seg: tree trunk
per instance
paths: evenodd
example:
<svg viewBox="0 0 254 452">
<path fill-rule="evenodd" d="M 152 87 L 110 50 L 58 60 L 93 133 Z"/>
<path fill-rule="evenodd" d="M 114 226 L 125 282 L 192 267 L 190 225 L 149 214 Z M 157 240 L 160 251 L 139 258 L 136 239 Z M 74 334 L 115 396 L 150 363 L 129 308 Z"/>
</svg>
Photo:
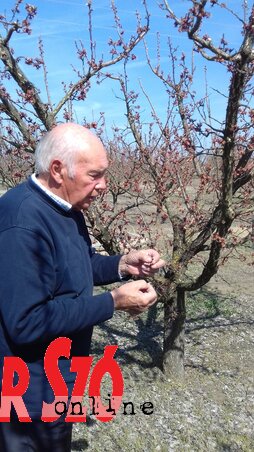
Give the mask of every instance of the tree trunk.
<svg viewBox="0 0 254 452">
<path fill-rule="evenodd" d="M 184 379 L 184 337 L 186 313 L 185 306 L 185 290 L 178 290 L 173 294 L 171 295 L 169 299 L 164 302 L 164 337 L 163 360 L 163 369 L 166 376 L 172 379 Z"/>
</svg>

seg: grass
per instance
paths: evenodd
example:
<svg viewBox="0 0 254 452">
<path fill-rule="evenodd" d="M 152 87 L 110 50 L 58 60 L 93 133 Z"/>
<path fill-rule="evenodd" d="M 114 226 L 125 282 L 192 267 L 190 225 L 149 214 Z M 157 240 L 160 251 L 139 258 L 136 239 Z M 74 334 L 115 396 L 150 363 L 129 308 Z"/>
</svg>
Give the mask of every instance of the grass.
<svg viewBox="0 0 254 452">
<path fill-rule="evenodd" d="M 197 291 L 189 293 L 187 299 L 186 303 L 187 313 L 187 319 L 190 318 L 194 319 L 199 320 L 206 318 L 213 318 L 219 316 L 228 317 L 233 314 L 232 297 L 222 296 L 217 293 L 215 293 L 204 288 Z"/>
</svg>

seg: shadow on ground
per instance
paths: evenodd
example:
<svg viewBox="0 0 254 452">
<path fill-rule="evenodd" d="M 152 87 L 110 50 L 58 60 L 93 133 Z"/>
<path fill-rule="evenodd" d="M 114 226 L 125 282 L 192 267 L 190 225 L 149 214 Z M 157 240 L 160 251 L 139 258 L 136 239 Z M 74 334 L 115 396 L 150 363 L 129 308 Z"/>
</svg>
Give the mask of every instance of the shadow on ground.
<svg viewBox="0 0 254 452">
<path fill-rule="evenodd" d="M 128 319 L 124 313 L 116 313 L 114 317 L 110 321 L 106 322 L 99 327 L 102 331 L 107 344 L 115 344 L 116 340 L 121 344 L 121 338 L 124 342 L 124 353 L 121 353 L 121 346 L 119 346 L 117 359 L 124 365 L 135 363 L 143 368 L 162 368 L 163 346 L 163 308 L 162 304 L 158 303 L 151 307 L 147 313 L 142 315 L 133 321 Z M 186 304 L 187 308 L 187 318 L 185 324 L 185 330 L 186 336 L 196 330 L 203 330 L 218 328 L 222 329 L 227 328 L 231 325 L 243 323 L 250 325 L 254 323 L 253 319 L 246 319 L 232 318 L 237 300 L 219 294 L 206 288 L 189 294 Z M 93 346 L 92 353 L 96 355 L 101 355 L 101 346 L 100 339 L 95 335 L 93 341 Z M 146 355 L 146 359 L 143 359 L 142 355 Z"/>
</svg>

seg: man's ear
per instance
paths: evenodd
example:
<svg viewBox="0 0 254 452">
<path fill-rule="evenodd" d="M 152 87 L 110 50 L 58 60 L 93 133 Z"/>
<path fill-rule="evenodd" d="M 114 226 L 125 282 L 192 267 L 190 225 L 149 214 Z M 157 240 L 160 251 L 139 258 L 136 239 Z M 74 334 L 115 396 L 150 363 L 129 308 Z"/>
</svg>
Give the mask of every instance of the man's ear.
<svg viewBox="0 0 254 452">
<path fill-rule="evenodd" d="M 60 160 L 56 159 L 52 161 L 50 167 L 50 174 L 53 179 L 57 184 L 61 185 L 63 180 L 64 166 L 62 162 Z"/>
</svg>

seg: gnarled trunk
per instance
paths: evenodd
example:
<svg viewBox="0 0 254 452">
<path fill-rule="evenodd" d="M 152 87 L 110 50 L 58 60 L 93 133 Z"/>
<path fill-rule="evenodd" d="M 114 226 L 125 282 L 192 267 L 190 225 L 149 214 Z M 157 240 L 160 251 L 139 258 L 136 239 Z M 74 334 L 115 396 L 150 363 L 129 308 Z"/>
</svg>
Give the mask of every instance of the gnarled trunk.
<svg viewBox="0 0 254 452">
<path fill-rule="evenodd" d="M 185 301 L 185 290 L 178 290 L 171 295 L 169 299 L 164 302 L 164 337 L 163 360 L 163 369 L 166 376 L 173 379 L 183 379 L 184 375 L 184 343 L 185 321 L 186 316 Z"/>
</svg>

